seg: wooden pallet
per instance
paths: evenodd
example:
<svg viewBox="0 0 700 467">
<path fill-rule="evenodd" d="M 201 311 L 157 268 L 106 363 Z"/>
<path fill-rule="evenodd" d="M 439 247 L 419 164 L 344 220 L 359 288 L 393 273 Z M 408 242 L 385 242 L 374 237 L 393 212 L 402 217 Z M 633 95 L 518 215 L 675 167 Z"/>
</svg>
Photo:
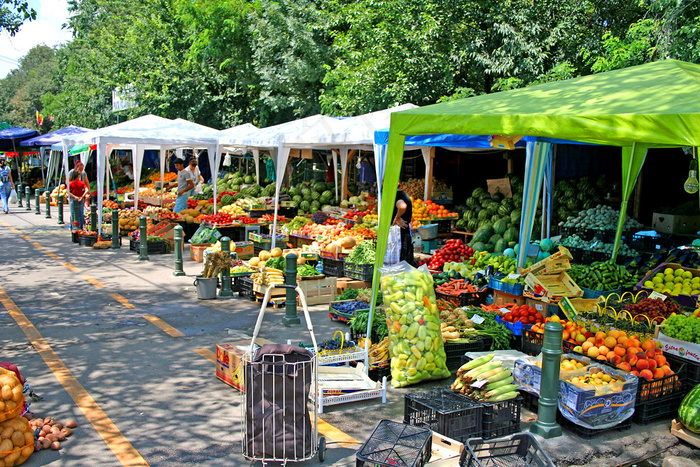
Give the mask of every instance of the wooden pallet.
<svg viewBox="0 0 700 467">
<path fill-rule="evenodd" d="M 681 424 L 678 420 L 674 419 L 671 424 L 671 433 L 680 439 L 689 443 L 696 447 L 700 448 L 700 435 L 697 434 L 690 431 Z"/>
</svg>

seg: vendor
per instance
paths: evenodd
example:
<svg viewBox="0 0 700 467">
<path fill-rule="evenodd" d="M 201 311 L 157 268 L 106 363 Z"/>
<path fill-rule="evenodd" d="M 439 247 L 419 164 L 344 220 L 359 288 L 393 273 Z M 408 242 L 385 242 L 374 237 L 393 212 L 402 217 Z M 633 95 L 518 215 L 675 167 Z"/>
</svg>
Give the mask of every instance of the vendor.
<svg viewBox="0 0 700 467">
<path fill-rule="evenodd" d="M 191 191 L 195 185 L 190 172 L 185 170 L 184 161 L 180 158 L 176 158 L 174 162 L 175 167 L 178 173 L 176 182 L 171 182 L 168 186 L 169 189 L 176 185 L 177 187 L 177 198 L 173 210 L 174 212 L 178 213 L 187 208 L 187 201 Z"/>
<path fill-rule="evenodd" d="M 399 261 L 405 261 L 413 267 L 417 267 L 414 257 L 414 251 L 413 242 L 410 224 L 412 217 L 412 202 L 410 198 L 404 191 L 397 190 L 396 201 L 393 211 L 392 226 L 397 225 L 401 231 L 401 239 Z"/>
</svg>

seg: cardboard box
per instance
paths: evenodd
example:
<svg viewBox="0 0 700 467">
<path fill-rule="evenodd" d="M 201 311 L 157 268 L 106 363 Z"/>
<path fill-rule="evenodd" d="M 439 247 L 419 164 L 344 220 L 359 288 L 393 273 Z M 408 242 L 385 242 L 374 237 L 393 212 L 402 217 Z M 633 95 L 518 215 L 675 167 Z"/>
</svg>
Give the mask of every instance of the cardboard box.
<svg viewBox="0 0 700 467">
<path fill-rule="evenodd" d="M 573 257 L 568 249 L 562 246 L 558 246 L 558 251 L 552 254 L 548 257 L 534 264 L 528 269 L 521 271 L 524 273 L 531 273 L 534 275 L 557 274 L 569 270 L 571 266 L 569 261 L 573 259 Z"/>
<path fill-rule="evenodd" d="M 427 464 L 429 467 L 445 467 L 457 465 L 462 452 L 465 448 L 464 444 L 433 431 L 432 437 L 431 450 L 431 455 Z"/>
<path fill-rule="evenodd" d="M 542 275 L 536 276 L 532 273 L 528 273 L 525 278 L 525 284 L 534 294 L 542 296 L 550 300 L 557 299 L 564 297 L 581 297 L 584 293 L 565 271 L 555 275 Z"/>
<path fill-rule="evenodd" d="M 536 364 L 542 362 L 541 354 L 537 357 L 528 357 L 515 360 L 513 372 L 514 384 L 518 385 L 527 392 L 539 396 L 541 387 L 541 378 L 542 368 Z M 589 359 L 580 355 L 570 354 L 563 354 L 561 357 L 562 360 L 575 360 L 582 363 L 584 366 L 588 366 L 593 362 Z M 566 378 L 570 372 L 560 370 L 560 378 Z"/>
<path fill-rule="evenodd" d="M 509 303 L 514 303 L 517 305 L 522 305 L 526 303 L 526 298 L 523 296 L 519 296 L 506 293 L 498 290 L 494 290 L 493 295 L 493 302 L 495 305 L 502 306 Z"/>
<path fill-rule="evenodd" d="M 216 366 L 216 376 L 225 383 L 241 391 L 244 391 L 244 382 L 242 368 L 242 358 L 246 350 L 250 345 L 250 340 L 241 340 L 234 343 L 229 343 L 217 344 L 216 349 L 216 355 L 217 359 Z M 256 345 L 261 345 L 271 343 L 265 339 L 260 338 L 256 340 Z"/>
<path fill-rule="evenodd" d="M 674 234 L 696 234 L 700 229 L 700 216 L 689 216 L 658 213 L 653 213 L 652 224 L 653 229 L 660 233 L 665 234 L 671 233 Z"/>
<path fill-rule="evenodd" d="M 573 298 L 563 297 L 559 303 L 559 307 L 562 311 L 568 320 L 576 320 L 576 319 L 580 313 L 597 311 L 600 309 L 597 299 Z"/>
<path fill-rule="evenodd" d="M 591 365 L 576 371 L 568 372 L 567 377 L 579 376 L 591 372 L 602 372 L 609 375 L 618 381 L 595 389 L 587 387 L 579 387 L 564 379 L 560 379 L 558 399 L 558 406 L 561 413 L 570 421 L 581 426 L 593 429 L 616 425 L 633 415 L 639 381 L 637 377 L 629 373 L 611 368 L 604 365 Z"/>
<path fill-rule="evenodd" d="M 251 259 L 254 255 L 254 248 L 252 242 L 236 242 L 230 244 L 230 248 L 237 254 L 239 259 Z M 235 250 L 233 249 L 235 244 Z"/>
<path fill-rule="evenodd" d="M 337 283 L 337 294 L 341 293 L 348 288 L 357 289 L 371 288 L 372 283 L 370 282 L 356 280 L 349 278 L 344 277 L 342 278 L 337 278 L 336 285 Z"/>
<path fill-rule="evenodd" d="M 666 336 L 661 329 L 658 333 L 657 340 L 663 344 L 663 352 L 679 356 L 694 362 L 700 362 L 700 345 L 693 343 L 673 338 Z"/>
<path fill-rule="evenodd" d="M 206 243 L 202 244 L 190 244 L 190 256 L 193 261 L 200 263 L 204 262 L 204 251 L 208 248 L 214 244 L 211 243 Z"/>
<path fill-rule="evenodd" d="M 526 305 L 534 308 L 545 317 L 552 316 L 555 314 L 558 314 L 559 309 L 558 302 L 546 302 L 539 300 L 531 298 L 526 298 Z"/>
</svg>

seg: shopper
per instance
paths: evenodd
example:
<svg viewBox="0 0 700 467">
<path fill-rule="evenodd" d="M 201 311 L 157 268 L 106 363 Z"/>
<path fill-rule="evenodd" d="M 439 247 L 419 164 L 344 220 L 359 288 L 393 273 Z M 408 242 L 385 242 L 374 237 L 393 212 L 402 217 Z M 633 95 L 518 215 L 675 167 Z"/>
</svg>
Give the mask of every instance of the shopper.
<svg viewBox="0 0 700 467">
<path fill-rule="evenodd" d="M 399 261 L 405 261 L 413 267 L 417 267 L 414 257 L 414 251 L 412 235 L 410 223 L 412 216 L 412 202 L 410 198 L 404 191 L 397 190 L 396 201 L 393 211 L 392 226 L 398 226 L 401 232 L 400 239 L 400 248 Z"/>
<path fill-rule="evenodd" d="M 195 186 L 189 171 L 185 170 L 183 158 L 176 158 L 174 162 L 175 167 L 178 173 L 176 182 L 172 182 L 167 186 L 171 187 L 176 184 L 177 188 L 177 198 L 173 210 L 174 212 L 178 213 L 187 208 L 187 201 L 191 191 Z"/>
<path fill-rule="evenodd" d="M 80 172 L 76 170 L 73 170 L 69 179 L 69 193 L 71 201 L 71 205 L 72 227 L 81 230 L 84 228 L 85 221 L 84 219 L 83 204 L 86 197 L 89 193 L 89 188 L 81 178 Z"/>
<path fill-rule="evenodd" d="M 8 198 L 10 197 L 11 191 L 15 189 L 14 183 L 12 178 L 10 166 L 6 165 L 6 161 L 4 156 L 0 156 L 0 197 L 2 201 L 2 209 L 5 214 L 9 214 Z"/>
<path fill-rule="evenodd" d="M 188 166 L 185 170 L 190 173 L 191 178 L 195 186 L 195 190 L 191 191 L 190 196 L 192 196 L 196 193 L 201 193 L 202 185 L 204 180 L 198 168 L 198 162 L 197 158 L 193 155 L 189 160 Z"/>
<path fill-rule="evenodd" d="M 76 172 L 79 174 L 79 179 L 87 186 L 89 191 L 89 183 L 88 179 L 83 162 L 79 158 L 75 163 L 74 168 L 68 172 L 68 176 L 69 184 L 73 174 Z M 85 198 L 83 205 L 83 218 L 85 212 L 89 212 L 90 208 L 90 199 L 88 194 Z"/>
</svg>

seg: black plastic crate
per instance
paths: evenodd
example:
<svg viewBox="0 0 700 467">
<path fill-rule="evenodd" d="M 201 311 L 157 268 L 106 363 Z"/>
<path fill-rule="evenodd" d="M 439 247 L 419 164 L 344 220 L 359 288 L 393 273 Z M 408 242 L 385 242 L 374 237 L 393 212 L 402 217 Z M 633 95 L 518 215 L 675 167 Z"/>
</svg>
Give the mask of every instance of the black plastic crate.
<svg viewBox="0 0 700 467">
<path fill-rule="evenodd" d="M 520 417 L 522 402 L 522 398 L 519 397 L 505 401 L 492 403 L 483 403 L 482 428 L 482 438 L 487 439 L 500 437 L 519 432 L 520 430 Z"/>
<path fill-rule="evenodd" d="M 97 235 L 90 235 L 80 234 L 79 237 L 79 242 L 78 240 L 79 245 L 84 246 L 92 247 L 97 241 Z"/>
<path fill-rule="evenodd" d="M 252 301 L 256 299 L 253 289 L 253 280 L 248 276 L 244 276 L 237 279 L 239 297 L 246 298 Z"/>
<path fill-rule="evenodd" d="M 344 276 L 354 279 L 367 282 L 371 282 L 373 278 L 374 266 L 373 264 L 359 264 L 351 263 L 346 261 L 344 264 Z M 329 261 L 324 259 L 324 269 L 325 267 L 325 261 Z"/>
<path fill-rule="evenodd" d="M 633 234 L 631 237 L 630 246 L 638 251 L 649 252 L 654 252 L 658 249 L 665 249 L 671 246 L 671 234 L 662 234 L 657 237 L 652 237 L 643 235 Z"/>
<path fill-rule="evenodd" d="M 439 388 L 424 392 L 409 394 L 404 395 L 404 423 L 424 427 L 448 437 L 461 442 L 481 434 L 482 416 L 483 408 L 481 404 L 468 398 L 454 393 L 448 388 Z"/>
<path fill-rule="evenodd" d="M 166 254 L 166 247 L 165 242 L 147 242 L 147 254 Z M 140 241 L 136 241 L 132 239 L 130 241 L 130 250 L 140 252 Z"/>
<path fill-rule="evenodd" d="M 392 466 L 423 467 L 431 457 L 432 439 L 432 431 L 425 428 L 395 422 L 388 420 L 381 420 L 375 428 L 370 437 L 356 454 L 356 467 L 362 467 L 366 465 Z"/>
<path fill-rule="evenodd" d="M 523 400 L 522 406 L 527 409 L 533 412 L 537 412 L 539 403 L 539 396 L 533 394 L 523 390 L 519 390 L 520 394 Z"/>
<path fill-rule="evenodd" d="M 74 232 L 71 232 L 71 239 L 73 243 L 79 243 L 80 234 L 76 231 L 72 231 Z"/>
<path fill-rule="evenodd" d="M 487 350 L 484 346 L 484 342 L 481 338 L 477 338 L 469 342 L 461 343 L 455 343 L 447 342 L 444 344 L 444 348 L 446 355 L 446 363 L 448 368 L 452 369 L 452 368 L 462 364 L 462 358 L 466 352 L 473 352 Z"/>
<path fill-rule="evenodd" d="M 663 418 L 671 419 L 676 417 L 678 413 L 678 409 L 686 393 L 679 394 L 666 397 L 662 397 L 657 400 L 650 401 L 645 403 L 640 406 L 635 406 L 635 410 L 631 420 L 638 425 L 645 425 L 655 420 Z"/>
<path fill-rule="evenodd" d="M 490 292 L 486 291 L 472 292 L 465 292 L 457 296 L 450 295 L 435 291 L 436 299 L 448 301 L 458 307 L 465 306 L 472 306 L 477 307 L 482 304 L 486 303 Z"/>
<path fill-rule="evenodd" d="M 639 407 L 645 404 L 654 402 L 660 398 L 667 398 L 675 396 L 679 394 L 684 394 L 683 389 L 683 382 L 686 378 L 687 370 L 687 366 L 683 363 L 679 364 L 675 362 L 669 362 L 672 369 L 675 373 L 666 377 L 647 381 L 645 378 L 639 377 L 639 381 L 637 395 L 635 405 L 635 414 Z"/>
<path fill-rule="evenodd" d="M 480 438 L 472 439 L 467 442 L 460 458 L 460 467 L 485 467 L 516 466 L 549 467 L 555 467 L 549 457 L 539 444 L 534 436 L 528 433 L 519 433 L 504 439 L 485 441 Z"/>
<path fill-rule="evenodd" d="M 436 220 L 432 223 L 434 223 L 438 225 L 438 233 L 451 233 L 456 222 L 456 217 L 455 220 L 450 219 L 440 220 Z"/>
<path fill-rule="evenodd" d="M 522 346 L 522 352 L 530 355 L 535 356 L 539 354 L 541 350 L 543 342 L 544 333 L 538 333 L 528 329 L 523 329 L 521 336 Z"/>
<path fill-rule="evenodd" d="M 672 369 L 679 367 L 684 364 L 686 369 L 686 376 L 683 381 L 685 385 L 683 391 L 685 393 L 689 392 L 693 388 L 700 383 L 700 363 L 689 360 L 679 356 L 668 353 L 664 353 L 664 354 Z"/>
<path fill-rule="evenodd" d="M 323 258 L 322 260 L 323 268 L 323 273 L 327 276 L 344 277 L 344 260 L 336 260 Z"/>
<path fill-rule="evenodd" d="M 350 329 L 350 340 L 357 342 L 361 338 L 366 337 L 366 331 L 357 332 Z M 381 339 L 378 337 L 376 328 L 373 327 L 371 331 L 370 338 L 373 343 L 378 343 Z"/>
<path fill-rule="evenodd" d="M 232 291 L 235 292 L 239 292 L 241 288 L 241 280 L 245 278 L 249 278 L 249 274 L 245 275 L 237 276 L 232 276 Z"/>
<path fill-rule="evenodd" d="M 376 381 L 381 381 L 383 377 L 387 377 L 387 381 L 391 379 L 391 370 L 390 365 L 384 365 L 386 366 L 381 366 L 368 369 L 368 375 L 371 380 Z"/>
<path fill-rule="evenodd" d="M 606 429 L 590 429 L 577 425 L 562 416 L 557 419 L 564 429 L 572 432 L 582 438 L 587 439 L 591 439 L 605 433 L 609 433 L 615 431 L 624 431 L 631 428 L 632 419 L 631 417 L 617 425 Z"/>
</svg>

